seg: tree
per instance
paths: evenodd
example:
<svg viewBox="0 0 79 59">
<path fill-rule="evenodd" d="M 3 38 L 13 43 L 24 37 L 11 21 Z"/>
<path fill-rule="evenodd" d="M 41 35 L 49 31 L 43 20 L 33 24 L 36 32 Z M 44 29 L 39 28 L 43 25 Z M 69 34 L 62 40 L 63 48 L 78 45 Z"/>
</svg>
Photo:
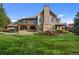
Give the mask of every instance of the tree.
<svg viewBox="0 0 79 59">
<path fill-rule="evenodd" d="M 78 35 L 79 35 L 79 13 L 78 11 L 74 19 L 74 23 L 73 32 Z"/>
<path fill-rule="evenodd" d="M 0 3 L 0 29 L 2 29 L 6 27 L 6 25 L 7 25 L 11 22 L 9 17 L 6 15 L 5 10 L 2 3 Z"/>
</svg>

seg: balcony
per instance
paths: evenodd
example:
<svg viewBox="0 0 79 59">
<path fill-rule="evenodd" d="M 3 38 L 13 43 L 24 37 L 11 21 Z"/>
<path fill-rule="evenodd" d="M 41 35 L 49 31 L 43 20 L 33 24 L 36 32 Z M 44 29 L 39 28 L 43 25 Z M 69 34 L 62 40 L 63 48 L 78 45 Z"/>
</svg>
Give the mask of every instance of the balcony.
<svg viewBox="0 0 79 59">
<path fill-rule="evenodd" d="M 28 24 L 33 25 L 37 25 L 37 20 L 22 20 L 24 21 L 20 21 L 19 24 Z"/>
</svg>

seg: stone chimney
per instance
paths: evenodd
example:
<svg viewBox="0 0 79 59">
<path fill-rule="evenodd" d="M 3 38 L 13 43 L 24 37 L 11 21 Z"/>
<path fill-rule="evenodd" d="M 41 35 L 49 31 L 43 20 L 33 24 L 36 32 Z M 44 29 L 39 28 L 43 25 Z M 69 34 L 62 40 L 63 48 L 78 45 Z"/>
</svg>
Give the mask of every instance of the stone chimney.
<svg viewBox="0 0 79 59">
<path fill-rule="evenodd" d="M 43 31 L 48 31 L 52 29 L 51 21 L 50 14 L 50 10 L 49 6 L 45 6 L 44 9 L 44 20 Z"/>
</svg>

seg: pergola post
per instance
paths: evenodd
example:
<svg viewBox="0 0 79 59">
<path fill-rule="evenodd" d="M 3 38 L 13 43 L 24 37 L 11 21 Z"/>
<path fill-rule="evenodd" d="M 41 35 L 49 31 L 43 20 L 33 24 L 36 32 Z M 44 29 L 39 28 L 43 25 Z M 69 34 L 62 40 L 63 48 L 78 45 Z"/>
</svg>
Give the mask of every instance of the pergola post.
<svg viewBox="0 0 79 59">
<path fill-rule="evenodd" d="M 60 30 L 62 30 L 62 26 L 60 26 Z"/>
<path fill-rule="evenodd" d="M 59 30 L 59 26 L 57 26 L 57 30 Z"/>
<path fill-rule="evenodd" d="M 35 29 L 36 27 L 36 33 L 38 30 L 38 26 L 36 24 Z"/>
<path fill-rule="evenodd" d="M 17 34 L 19 34 L 20 30 L 20 26 L 18 26 L 17 30 Z"/>
<path fill-rule="evenodd" d="M 27 26 L 27 32 L 29 32 L 30 28 L 31 27 Z"/>
</svg>

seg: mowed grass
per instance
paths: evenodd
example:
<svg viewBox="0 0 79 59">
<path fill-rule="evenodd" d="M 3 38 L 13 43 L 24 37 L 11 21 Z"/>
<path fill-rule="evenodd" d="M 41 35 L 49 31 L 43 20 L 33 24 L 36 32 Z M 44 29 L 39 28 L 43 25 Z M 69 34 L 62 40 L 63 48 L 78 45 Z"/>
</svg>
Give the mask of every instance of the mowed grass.
<svg viewBox="0 0 79 59">
<path fill-rule="evenodd" d="M 56 55 L 69 54 L 67 55 L 74 54 L 79 54 L 79 36 L 71 34 L 64 34 L 57 36 L 49 36 L 35 35 L 8 35 L 0 34 L 0 54 L 3 55 L 42 55 L 40 54 L 45 55 L 54 55 L 52 54 Z"/>
</svg>

